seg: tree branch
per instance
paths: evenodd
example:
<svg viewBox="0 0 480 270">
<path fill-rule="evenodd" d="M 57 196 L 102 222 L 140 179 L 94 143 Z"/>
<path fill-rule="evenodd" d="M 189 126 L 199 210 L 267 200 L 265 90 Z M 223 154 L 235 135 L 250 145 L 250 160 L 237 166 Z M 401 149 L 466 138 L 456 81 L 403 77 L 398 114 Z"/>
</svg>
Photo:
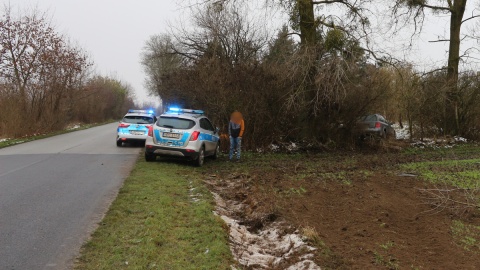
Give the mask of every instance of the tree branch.
<svg viewBox="0 0 480 270">
<path fill-rule="evenodd" d="M 318 23 L 329 28 L 336 29 L 338 29 L 344 32 L 348 33 L 348 32 L 344 27 L 336 25 L 333 23 L 328 23 L 323 20 L 318 20 Z"/>
<path fill-rule="evenodd" d="M 361 17 L 361 15 L 359 12 L 359 8 L 355 7 L 356 6 L 344 0 L 323 0 L 321 1 L 312 1 L 313 6 L 314 5 L 323 4 L 332 4 L 339 3 L 344 5 L 348 7 L 352 12 Z"/>
<path fill-rule="evenodd" d="M 453 10 L 450 7 L 436 6 L 425 4 L 419 4 L 417 5 L 421 7 L 422 8 L 427 8 L 438 11 L 445 11 L 450 12 Z"/>
<path fill-rule="evenodd" d="M 480 17 L 480 15 L 472 15 L 472 16 L 462 21 L 461 24 L 462 24 L 467 21 L 475 18 Z"/>
<path fill-rule="evenodd" d="M 312 4 L 325 4 L 340 3 L 350 6 L 352 5 L 344 0 L 324 0 L 322 1 L 312 1 Z"/>
<path fill-rule="evenodd" d="M 451 40 L 449 39 L 440 39 L 438 40 L 428 41 L 429 43 L 444 42 L 448 42 Z"/>
</svg>

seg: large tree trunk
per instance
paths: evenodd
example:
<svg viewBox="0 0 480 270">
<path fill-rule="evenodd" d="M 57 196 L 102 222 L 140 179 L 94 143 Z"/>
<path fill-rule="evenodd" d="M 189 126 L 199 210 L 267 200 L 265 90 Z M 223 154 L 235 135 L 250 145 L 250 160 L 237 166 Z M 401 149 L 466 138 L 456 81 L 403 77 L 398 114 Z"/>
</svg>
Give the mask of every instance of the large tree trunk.
<svg viewBox="0 0 480 270">
<path fill-rule="evenodd" d="M 460 58 L 460 44 L 461 40 L 460 37 L 461 27 L 466 5 L 467 0 L 455 0 L 451 9 L 450 26 L 450 37 L 447 72 L 448 88 L 446 104 L 447 117 L 446 122 L 446 132 L 451 134 L 458 135 L 460 128 L 458 108 L 459 99 L 458 86 L 459 71 L 458 70 Z"/>
<path fill-rule="evenodd" d="M 316 31 L 314 11 L 314 6 L 311 0 L 297 0 L 297 2 L 299 13 L 300 21 L 301 43 L 302 47 L 310 47 L 315 45 L 316 39 Z"/>
<path fill-rule="evenodd" d="M 309 64 L 309 66 L 306 70 L 305 78 L 303 88 L 305 93 L 303 100 L 304 105 L 302 106 L 304 109 L 300 118 L 302 129 L 302 135 L 308 139 L 316 139 L 317 135 L 317 118 L 314 109 L 313 101 L 315 98 L 315 80 L 316 70 L 315 61 L 308 60 L 304 62 Z M 316 28 L 314 10 L 314 5 L 312 0 L 297 0 L 297 4 L 299 12 L 300 25 L 301 45 L 303 57 L 316 57 L 315 48 L 317 39 L 316 36 Z"/>
</svg>

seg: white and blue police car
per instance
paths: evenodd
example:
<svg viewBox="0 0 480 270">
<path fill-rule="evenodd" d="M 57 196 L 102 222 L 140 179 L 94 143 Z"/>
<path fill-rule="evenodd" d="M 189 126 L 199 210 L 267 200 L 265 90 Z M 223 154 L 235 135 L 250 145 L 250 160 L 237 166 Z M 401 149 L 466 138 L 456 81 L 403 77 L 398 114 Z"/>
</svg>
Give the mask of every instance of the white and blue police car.
<svg viewBox="0 0 480 270">
<path fill-rule="evenodd" d="M 209 156 L 215 159 L 218 157 L 220 149 L 219 142 L 219 131 L 204 114 L 202 110 L 170 108 L 170 110 L 160 116 L 155 124 L 149 128 L 148 135 L 145 144 L 145 157 L 146 161 L 155 161 L 157 156 L 184 158 L 194 161 L 195 165 L 202 166 L 204 162 L 204 158 Z"/>
<path fill-rule="evenodd" d="M 130 109 L 120 122 L 117 128 L 116 144 L 119 148 L 125 142 L 143 142 L 146 140 L 148 133 L 148 127 L 152 126 L 157 120 L 153 110 L 136 110 Z"/>
</svg>

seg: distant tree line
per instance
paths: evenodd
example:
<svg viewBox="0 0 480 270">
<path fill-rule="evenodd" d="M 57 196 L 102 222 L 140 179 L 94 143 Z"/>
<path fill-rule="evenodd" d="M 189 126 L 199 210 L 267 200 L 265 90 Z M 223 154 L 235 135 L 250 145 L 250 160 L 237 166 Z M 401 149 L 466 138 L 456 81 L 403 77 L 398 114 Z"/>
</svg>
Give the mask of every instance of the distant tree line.
<svg viewBox="0 0 480 270">
<path fill-rule="evenodd" d="M 116 80 L 92 75 L 90 68 L 92 64 L 85 53 L 79 48 L 70 44 L 67 38 L 59 34 L 50 24 L 45 15 L 35 11 L 28 14 L 15 15 L 7 6 L 0 18 L 0 137 L 15 137 L 58 130 L 73 122 L 81 122 L 88 123 L 105 121 L 109 119 L 118 119 L 133 103 L 130 87 Z"/>
<path fill-rule="evenodd" d="M 150 91 L 159 95 L 166 104 L 204 109 L 225 132 L 230 113 L 234 110 L 240 110 L 245 116 L 247 129 L 245 143 L 250 148 L 262 147 L 276 142 L 303 141 L 310 145 L 320 145 L 328 147 L 352 146 L 355 141 L 352 131 L 358 116 L 370 113 L 381 113 L 393 121 L 409 125 L 413 137 L 461 135 L 473 139 L 480 139 L 480 99 L 480 77 L 476 71 L 458 72 L 457 45 L 453 46 L 456 51 L 449 55 L 448 66 L 425 73 L 418 72 L 408 63 L 397 61 L 387 55 L 379 55 L 369 47 L 368 34 L 369 21 L 366 3 L 371 1 L 332 1 L 286 0 L 277 2 L 290 13 L 290 24 L 283 26 L 272 39 L 263 32 L 258 21 L 251 17 L 242 1 L 210 1 L 197 5 L 188 29 L 179 26 L 173 27 L 170 33 L 152 36 L 145 46 L 142 61 L 148 77 L 147 83 Z M 400 20 L 401 15 L 409 15 L 407 21 L 424 16 L 423 9 L 431 6 L 424 1 L 396 1 L 391 17 Z M 338 15 L 315 14 L 315 5 L 338 5 L 342 7 L 347 19 L 343 22 Z M 437 7 L 435 11 L 459 15 L 459 1 L 454 7 Z M 455 37 L 459 30 L 455 28 Z M 298 34 L 299 40 L 293 37 Z"/>
</svg>

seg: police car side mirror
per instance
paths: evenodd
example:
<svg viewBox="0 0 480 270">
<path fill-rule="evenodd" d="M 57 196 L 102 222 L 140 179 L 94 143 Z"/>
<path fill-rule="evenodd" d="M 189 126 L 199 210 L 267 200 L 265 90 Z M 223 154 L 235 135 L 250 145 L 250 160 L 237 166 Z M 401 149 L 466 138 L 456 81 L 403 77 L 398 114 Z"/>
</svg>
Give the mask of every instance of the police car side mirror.
<svg viewBox="0 0 480 270">
<path fill-rule="evenodd" d="M 216 127 L 215 129 L 215 133 L 218 134 L 220 130 L 220 128 Z"/>
</svg>

